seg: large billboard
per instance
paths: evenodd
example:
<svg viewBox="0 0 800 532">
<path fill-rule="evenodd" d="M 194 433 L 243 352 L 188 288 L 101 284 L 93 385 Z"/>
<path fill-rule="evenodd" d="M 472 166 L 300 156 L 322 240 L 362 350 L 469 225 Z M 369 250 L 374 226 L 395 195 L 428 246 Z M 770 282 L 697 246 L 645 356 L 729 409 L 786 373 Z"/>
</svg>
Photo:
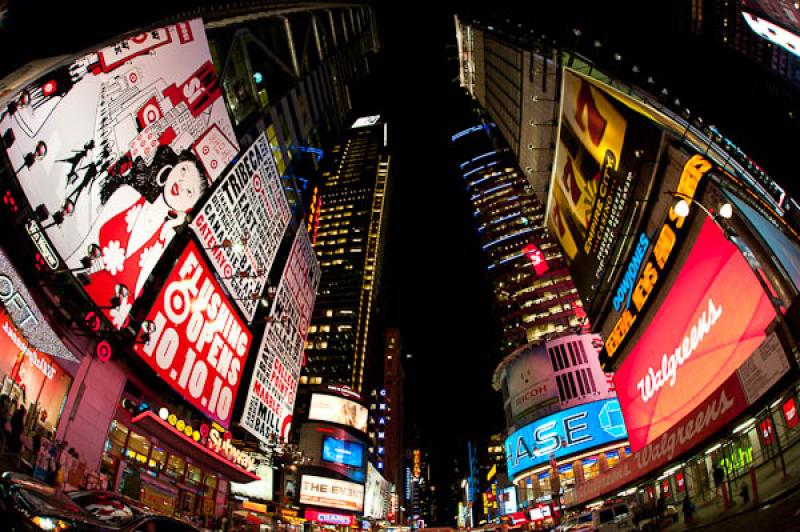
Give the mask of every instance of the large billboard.
<svg viewBox="0 0 800 532">
<path fill-rule="evenodd" d="M 190 241 L 170 272 L 146 318 L 156 325 L 147 343 L 136 343 L 134 349 L 161 377 L 190 403 L 212 419 L 227 428 L 230 423 L 233 405 L 252 340 L 252 334 L 222 290 L 196 244 Z"/>
<path fill-rule="evenodd" d="M 4 113 L 0 126 L 4 130 L 8 156 L 31 206 L 44 206 L 54 218 L 64 216 L 60 224 L 46 222 L 44 232 L 68 268 L 87 273 L 90 283 L 85 290 L 99 307 L 109 307 L 111 297 L 120 296 L 122 304 L 102 310 L 117 329 L 126 325 L 130 309 L 175 232 L 209 186 L 239 151 L 222 96 L 222 91 L 211 58 L 201 18 L 147 31 L 47 72 L 17 95 L 15 113 Z M 90 245 L 99 247 L 100 256 L 89 252 Z M 48 265 L 53 269 L 61 267 L 57 258 Z M 86 269 L 87 256 L 93 261 Z M 125 285 L 121 295 L 117 285 Z"/>
<path fill-rule="evenodd" d="M 210 261 L 220 275 L 224 284 L 237 303 L 248 322 L 252 320 L 258 306 L 258 296 L 262 293 L 276 254 L 291 217 L 290 209 L 281 185 L 269 142 L 263 132 L 221 180 L 193 220 L 191 227 L 205 247 L 210 250 Z"/>
<path fill-rule="evenodd" d="M 262 501 L 273 501 L 273 472 L 272 465 L 263 460 L 256 466 L 255 473 L 261 479 L 247 483 L 242 483 L 230 482 L 230 491 L 231 495 L 239 496 Z"/>
<path fill-rule="evenodd" d="M 364 505 L 364 486 L 356 483 L 311 475 L 303 475 L 301 480 L 300 503 L 327 508 L 335 508 L 357 512 L 362 512 Z"/>
<path fill-rule="evenodd" d="M 513 354 L 514 359 L 505 370 L 505 378 L 508 391 L 507 406 L 514 424 L 519 425 L 532 421 L 538 417 L 585 403 L 615 397 L 610 376 L 603 373 L 598 360 L 598 347 L 602 346 L 602 341 L 598 335 L 568 335 L 556 339 L 524 346 Z"/>
<path fill-rule="evenodd" d="M 308 418 L 311 420 L 326 421 L 352 427 L 362 432 L 366 432 L 367 428 L 368 411 L 366 407 L 356 402 L 337 396 L 316 393 L 311 396 L 310 410 Z"/>
<path fill-rule="evenodd" d="M 714 221 L 706 217 L 679 274 L 648 325 L 616 373 L 614 379 L 628 430 L 632 449 L 640 449 L 662 434 L 697 407 L 708 395 L 734 373 L 764 339 L 766 326 L 776 317 L 767 295 L 735 244 L 728 240 Z"/>
<path fill-rule="evenodd" d="M 643 159 L 637 153 L 653 161 L 659 148 L 662 129 L 633 108 L 637 106 L 621 93 L 568 69 L 564 69 L 558 142 L 556 148 L 546 213 L 546 225 L 560 243 L 578 289 L 582 296 L 589 297 L 605 277 L 626 215 L 627 207 L 636 188 L 645 186 L 651 176 L 641 175 Z"/>
<path fill-rule="evenodd" d="M 362 468 L 364 461 L 364 445 L 358 442 L 348 441 L 326 436 L 323 439 L 322 456 L 322 460 L 357 468 Z"/>
<path fill-rule="evenodd" d="M 288 438 L 302 363 L 306 337 L 320 279 L 321 271 L 305 228 L 301 223 L 297 230 L 289 256 L 277 288 L 257 357 L 241 421 L 241 426 L 263 441 L 267 441 L 271 433 L 284 440 Z"/>
<path fill-rule="evenodd" d="M 537 466 L 546 464 L 552 458 L 559 459 L 606 444 L 626 440 L 627 434 L 620 410 L 619 402 L 615 399 L 589 403 L 568 409 L 545 417 L 525 426 L 511 434 L 505 441 L 506 458 L 509 476 L 513 476 Z"/>
<path fill-rule="evenodd" d="M 383 519 L 387 518 L 389 498 L 389 483 L 371 463 L 368 463 L 368 470 L 365 491 L 365 500 L 363 513 L 364 517 L 371 517 L 377 519 Z"/>
</svg>

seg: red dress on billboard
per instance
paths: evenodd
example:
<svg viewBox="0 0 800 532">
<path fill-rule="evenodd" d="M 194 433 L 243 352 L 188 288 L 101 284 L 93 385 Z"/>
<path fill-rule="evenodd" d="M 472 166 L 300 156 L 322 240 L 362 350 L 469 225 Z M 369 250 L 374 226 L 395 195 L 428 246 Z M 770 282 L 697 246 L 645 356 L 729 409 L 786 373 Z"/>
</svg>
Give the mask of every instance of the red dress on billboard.
<svg viewBox="0 0 800 532">
<path fill-rule="evenodd" d="M 148 203 L 144 197 L 140 197 L 137 201 L 108 220 L 100 227 L 98 238 L 98 244 L 101 250 L 103 268 L 89 275 L 92 282 L 86 287 L 86 292 L 100 306 L 109 306 L 113 297 L 120 295 L 120 303 L 117 307 L 103 310 L 104 314 L 110 319 L 115 327 L 119 329 L 127 325 L 129 312 L 135 299 L 140 293 L 145 280 L 152 270 L 168 242 L 166 237 L 172 233 L 165 230 L 168 219 L 163 216 L 163 209 L 158 205 Z M 128 293 L 123 296 L 117 293 L 117 287 L 120 283 L 128 289 Z M 155 214 L 161 221 L 154 225 L 146 223 Z M 141 235 L 142 224 L 149 235 Z M 145 223 L 139 223 L 142 218 Z"/>
</svg>

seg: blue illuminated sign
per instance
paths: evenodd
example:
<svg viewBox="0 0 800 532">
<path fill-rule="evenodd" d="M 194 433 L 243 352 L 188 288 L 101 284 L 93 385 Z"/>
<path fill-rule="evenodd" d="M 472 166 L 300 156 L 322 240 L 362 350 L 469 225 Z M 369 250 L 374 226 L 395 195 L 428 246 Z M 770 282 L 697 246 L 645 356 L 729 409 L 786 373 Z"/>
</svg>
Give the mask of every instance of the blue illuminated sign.
<svg viewBox="0 0 800 532">
<path fill-rule="evenodd" d="M 629 263 L 623 278 L 617 288 L 617 290 L 612 302 L 615 311 L 619 312 L 624 303 L 626 308 L 628 307 L 635 283 L 638 278 L 639 270 L 650 243 L 646 233 L 640 235 L 639 241 L 632 257 Z"/>
<path fill-rule="evenodd" d="M 350 441 L 346 441 L 326 436 L 323 441 L 322 459 L 326 461 L 332 462 L 356 468 L 361 468 L 363 464 L 363 445 L 359 443 Z"/>
<path fill-rule="evenodd" d="M 584 404 L 547 416 L 527 425 L 513 433 L 505 442 L 506 457 L 509 475 L 514 475 L 537 466 L 547 463 L 552 453 L 557 459 L 627 438 L 627 434 L 618 400 L 609 399 Z"/>
</svg>

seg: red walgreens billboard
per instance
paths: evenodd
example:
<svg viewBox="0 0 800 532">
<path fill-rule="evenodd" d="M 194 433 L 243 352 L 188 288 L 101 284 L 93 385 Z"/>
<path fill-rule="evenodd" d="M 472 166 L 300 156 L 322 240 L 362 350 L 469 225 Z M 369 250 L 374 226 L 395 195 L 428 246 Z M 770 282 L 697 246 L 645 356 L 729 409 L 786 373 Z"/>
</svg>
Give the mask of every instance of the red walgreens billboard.
<svg viewBox="0 0 800 532">
<path fill-rule="evenodd" d="M 146 319 L 155 323 L 155 330 L 146 344 L 136 344 L 135 351 L 168 383 L 190 403 L 212 419 L 228 427 L 245 360 L 252 341 L 252 335 L 226 297 L 194 242 L 190 242 L 171 271 Z"/>
<path fill-rule="evenodd" d="M 614 378 L 632 449 L 640 449 L 666 431 L 698 406 L 740 366 L 765 338 L 765 329 L 774 317 L 774 311 L 758 280 L 735 245 L 727 239 L 713 221 L 706 217 L 699 234 L 669 293 Z"/>
</svg>

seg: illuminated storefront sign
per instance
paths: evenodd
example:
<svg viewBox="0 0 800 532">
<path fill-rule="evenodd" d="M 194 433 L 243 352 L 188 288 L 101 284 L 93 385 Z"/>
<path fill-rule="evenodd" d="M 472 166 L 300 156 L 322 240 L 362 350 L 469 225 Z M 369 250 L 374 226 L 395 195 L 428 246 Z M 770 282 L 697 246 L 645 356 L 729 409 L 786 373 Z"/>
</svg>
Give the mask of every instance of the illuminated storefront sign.
<svg viewBox="0 0 800 532">
<path fill-rule="evenodd" d="M 642 271 L 632 288 L 628 290 L 625 282 L 629 269 L 618 291 L 613 302 L 615 310 L 623 310 L 605 343 L 605 356 L 609 358 L 613 357 L 626 338 L 656 288 L 662 283 L 668 261 L 672 255 L 679 237 L 685 232 L 684 226 L 687 218 L 678 216 L 670 206 L 667 220 L 662 227 L 649 255 L 645 261 L 643 268 L 636 268 Z M 711 164 L 699 155 L 693 155 L 685 164 L 677 188 L 677 193 L 680 197 L 689 201 L 694 197 L 701 178 L 711 169 Z M 642 241 L 641 237 L 632 262 L 640 252 Z M 624 294 L 621 298 L 620 288 Z"/>
<path fill-rule="evenodd" d="M 782 409 L 786 423 L 788 428 L 794 428 L 798 423 L 797 405 L 795 400 L 796 399 L 792 398 L 787 401 L 783 405 Z"/>
<path fill-rule="evenodd" d="M 307 520 L 312 522 L 331 525 L 352 526 L 355 522 L 355 516 L 353 515 L 341 514 L 329 512 L 323 512 L 315 510 L 307 509 L 304 515 Z"/>
<path fill-rule="evenodd" d="M 364 501 L 364 485 L 323 477 L 308 475 L 303 475 L 301 483 L 300 503 L 309 505 L 342 509 L 358 512 L 362 512 Z"/>
<path fill-rule="evenodd" d="M 252 335 L 218 284 L 196 245 L 190 241 L 170 273 L 146 318 L 155 324 L 155 329 L 147 343 L 137 343 L 133 348 L 157 373 L 192 405 L 225 427 L 229 425 L 234 401 L 247 355 L 252 341 Z"/>
<path fill-rule="evenodd" d="M 42 206 L 58 223 L 45 223 L 43 230 L 32 220 L 26 227 L 48 268 L 57 269 L 60 255 L 68 269 L 90 281 L 85 290 L 116 328 L 126 327 L 132 306 L 175 233 L 205 191 L 239 151 L 209 50 L 202 19 L 198 18 L 150 30 L 81 57 L 71 63 L 58 66 L 27 86 L 15 101 L 30 102 L 3 116 L 0 126 L 14 140 L 7 145 L 8 157 L 31 206 Z M 89 257 L 87 251 L 90 245 L 98 245 L 101 256 Z M 111 308 L 111 297 L 120 297 L 121 303 Z M 117 289 L 118 284 L 126 288 L 121 295 Z"/>
<path fill-rule="evenodd" d="M 507 438 L 505 444 L 507 465 L 509 475 L 514 476 L 524 471 L 549 462 L 551 458 L 557 459 L 613 442 L 624 440 L 627 436 L 618 401 L 611 399 L 584 404 L 540 419 L 516 431 Z"/>
<path fill-rule="evenodd" d="M 722 232 L 710 218 L 706 218 L 689 254 L 668 294 L 661 304 L 652 320 L 614 376 L 618 397 L 624 414 L 632 449 L 638 450 L 666 431 L 704 400 L 709 390 L 715 389 L 739 367 L 765 338 L 765 329 L 775 316 L 767 296 L 737 247 L 726 239 Z"/>
</svg>

